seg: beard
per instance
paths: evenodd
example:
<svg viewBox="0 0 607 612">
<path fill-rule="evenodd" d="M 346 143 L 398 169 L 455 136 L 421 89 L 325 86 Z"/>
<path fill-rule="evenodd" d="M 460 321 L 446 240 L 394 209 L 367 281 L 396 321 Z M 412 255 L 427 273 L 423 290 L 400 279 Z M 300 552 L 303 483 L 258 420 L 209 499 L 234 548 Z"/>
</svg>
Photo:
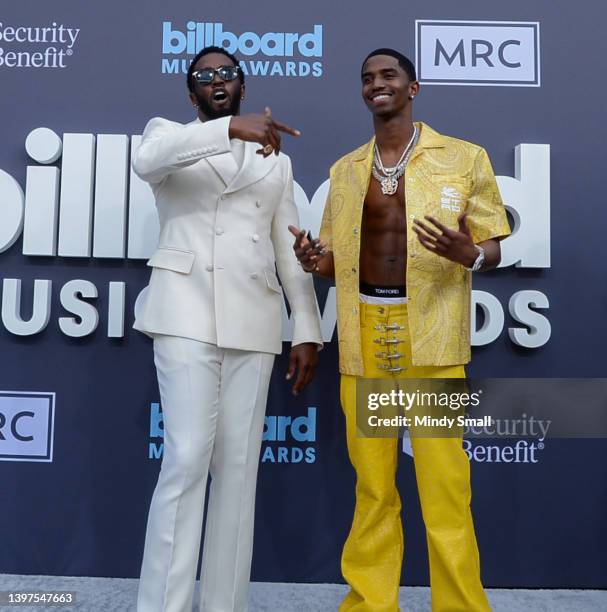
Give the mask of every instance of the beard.
<svg viewBox="0 0 607 612">
<path fill-rule="evenodd" d="M 205 116 L 212 120 L 215 119 L 227 116 L 234 116 L 239 114 L 241 101 L 239 96 L 235 96 L 231 101 L 230 105 L 223 108 L 214 108 L 207 98 L 196 94 L 196 98 L 199 108 Z"/>
</svg>

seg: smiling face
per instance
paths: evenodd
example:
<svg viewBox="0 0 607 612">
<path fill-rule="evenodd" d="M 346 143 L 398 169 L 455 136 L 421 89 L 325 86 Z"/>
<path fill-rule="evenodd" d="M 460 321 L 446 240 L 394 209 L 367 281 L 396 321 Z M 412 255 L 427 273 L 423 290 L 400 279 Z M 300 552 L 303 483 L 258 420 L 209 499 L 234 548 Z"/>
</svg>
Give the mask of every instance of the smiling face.
<svg viewBox="0 0 607 612">
<path fill-rule="evenodd" d="M 216 72 L 211 82 L 207 84 L 199 83 L 193 78 L 194 91 L 189 94 L 192 103 L 198 105 L 200 113 L 207 119 L 214 119 L 225 116 L 239 114 L 241 99 L 244 94 L 245 88 L 239 78 L 229 81 L 223 81 Z M 207 68 L 216 69 L 222 66 L 234 66 L 232 60 L 222 53 L 208 53 L 199 59 L 194 68 L 194 72 Z"/>
<path fill-rule="evenodd" d="M 396 58 L 388 55 L 374 55 L 365 62 L 362 71 L 362 95 L 365 103 L 373 115 L 380 117 L 388 117 L 397 115 L 403 112 L 411 103 L 410 97 L 415 96 L 419 88 L 417 81 L 410 81 L 407 73 L 401 66 Z"/>
</svg>

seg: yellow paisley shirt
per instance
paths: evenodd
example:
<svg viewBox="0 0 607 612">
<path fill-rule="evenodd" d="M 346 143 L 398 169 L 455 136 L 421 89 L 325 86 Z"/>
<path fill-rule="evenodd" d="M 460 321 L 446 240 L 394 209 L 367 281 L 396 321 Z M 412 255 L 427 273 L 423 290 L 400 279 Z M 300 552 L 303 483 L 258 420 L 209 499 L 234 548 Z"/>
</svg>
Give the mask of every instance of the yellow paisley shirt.
<svg viewBox="0 0 607 612">
<path fill-rule="evenodd" d="M 408 321 L 412 343 L 412 363 L 421 366 L 444 366 L 470 362 L 471 292 L 471 274 L 462 266 L 426 250 L 419 242 L 412 228 L 413 219 L 432 215 L 449 228 L 458 229 L 457 217 L 463 212 L 467 213 L 467 223 L 475 243 L 510 235 L 510 229 L 489 158 L 484 149 L 471 143 L 439 134 L 424 123 L 416 123 L 421 135 L 408 163 L 404 178 L 407 215 L 407 263 L 406 278 L 408 302 Z M 370 179 L 375 139 L 367 143 L 337 161 L 330 170 L 330 190 L 323 214 L 320 238 L 327 242 L 334 256 L 340 371 L 344 374 L 363 376 L 363 365 L 359 316 L 359 261 L 362 211 Z"/>
</svg>

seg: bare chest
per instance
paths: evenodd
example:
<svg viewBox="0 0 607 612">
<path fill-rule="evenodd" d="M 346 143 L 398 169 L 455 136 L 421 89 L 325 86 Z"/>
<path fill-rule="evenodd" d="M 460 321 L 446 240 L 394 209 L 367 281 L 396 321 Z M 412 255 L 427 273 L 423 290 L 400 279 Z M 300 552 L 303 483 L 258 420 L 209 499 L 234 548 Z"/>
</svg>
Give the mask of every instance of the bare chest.
<svg viewBox="0 0 607 612">
<path fill-rule="evenodd" d="M 396 193 L 392 195 L 387 195 L 382 192 L 381 185 L 376 179 L 371 177 L 369 186 L 366 197 L 364 202 L 362 220 L 363 229 L 375 231 L 396 232 L 406 232 L 406 207 L 404 186 L 404 182 L 402 178 L 398 181 L 398 187 Z"/>
</svg>

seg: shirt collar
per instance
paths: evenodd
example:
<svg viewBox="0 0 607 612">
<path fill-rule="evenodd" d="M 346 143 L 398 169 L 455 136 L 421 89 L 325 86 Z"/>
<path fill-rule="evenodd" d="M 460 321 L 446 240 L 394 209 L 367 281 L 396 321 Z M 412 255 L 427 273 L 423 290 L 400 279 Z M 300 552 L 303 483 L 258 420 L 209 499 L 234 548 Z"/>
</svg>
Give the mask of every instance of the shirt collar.
<svg viewBox="0 0 607 612">
<path fill-rule="evenodd" d="M 419 139 L 412 156 L 418 156 L 422 150 L 434 148 L 441 148 L 445 147 L 445 137 L 423 122 L 414 122 L 420 132 Z M 358 149 L 353 157 L 353 161 L 367 161 L 373 156 L 375 141 L 375 136 L 372 139 Z"/>
</svg>

